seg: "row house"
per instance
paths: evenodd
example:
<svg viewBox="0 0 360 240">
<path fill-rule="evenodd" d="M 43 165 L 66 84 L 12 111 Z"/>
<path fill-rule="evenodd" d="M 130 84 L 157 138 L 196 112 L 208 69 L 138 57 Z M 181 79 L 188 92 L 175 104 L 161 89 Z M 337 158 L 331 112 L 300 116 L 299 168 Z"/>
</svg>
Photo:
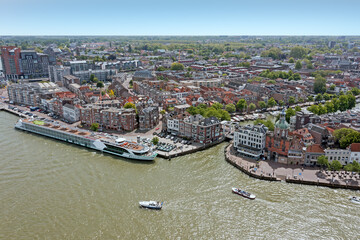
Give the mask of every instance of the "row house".
<svg viewBox="0 0 360 240">
<path fill-rule="evenodd" d="M 204 144 L 209 144 L 222 138 L 222 130 L 221 132 L 222 127 L 220 121 L 215 117 L 204 118 L 200 115 L 191 116 L 185 116 L 189 114 L 178 115 L 173 117 L 171 116 L 166 117 L 167 124 L 166 125 L 166 130 L 170 133 L 181 137 L 185 137 L 199 143 Z"/>
<path fill-rule="evenodd" d="M 159 124 L 160 120 L 159 108 L 158 104 L 154 104 L 154 102 L 150 99 L 146 102 L 136 104 L 136 107 L 138 111 L 139 123 L 139 130 L 147 130 L 151 129 L 155 127 Z"/>
<path fill-rule="evenodd" d="M 94 123 L 99 123 L 99 130 L 108 129 L 119 131 L 121 130 L 128 131 L 132 131 L 137 128 L 136 111 L 132 108 L 128 109 L 120 108 L 104 108 L 96 106 L 89 105 L 80 109 L 80 120 L 82 124 L 86 126 L 90 126 Z"/>
<path fill-rule="evenodd" d="M 66 104 L 63 107 L 63 118 L 71 123 L 72 123 L 76 122 L 80 120 L 80 105 L 76 105 Z"/>
<path fill-rule="evenodd" d="M 342 165 L 346 165 L 350 163 L 356 162 L 360 163 L 360 143 L 353 143 L 346 149 L 325 149 L 325 152 L 324 150 L 325 155 L 328 159 L 329 163 L 330 163 L 335 160 L 339 161 Z"/>
</svg>

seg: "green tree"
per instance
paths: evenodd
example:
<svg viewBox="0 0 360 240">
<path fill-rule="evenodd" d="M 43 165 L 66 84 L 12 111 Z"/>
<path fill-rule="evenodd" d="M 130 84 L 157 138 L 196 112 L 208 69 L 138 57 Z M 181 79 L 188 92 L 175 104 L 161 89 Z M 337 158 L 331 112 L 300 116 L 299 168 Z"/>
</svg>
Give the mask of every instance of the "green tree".
<svg viewBox="0 0 360 240">
<path fill-rule="evenodd" d="M 261 109 L 263 109 L 267 107 L 265 102 L 263 101 L 259 101 L 258 104 Z"/>
<path fill-rule="evenodd" d="M 341 169 L 342 168 L 342 164 L 337 160 L 335 160 L 331 162 L 330 165 L 330 169 L 334 171 L 337 171 Z"/>
<path fill-rule="evenodd" d="M 319 102 L 323 100 L 323 98 L 322 94 L 318 93 L 320 94 L 317 94 L 316 98 L 315 96 L 315 101 Z"/>
<path fill-rule="evenodd" d="M 293 59 L 292 56 L 289 60 L 289 63 L 295 63 L 294 57 Z"/>
<path fill-rule="evenodd" d="M 324 105 L 320 104 L 318 106 L 318 113 L 319 115 L 326 114 L 327 113 L 327 109 Z"/>
<path fill-rule="evenodd" d="M 97 82 L 96 87 L 99 88 L 103 88 L 104 87 L 104 83 L 100 81 L 101 82 Z"/>
<path fill-rule="evenodd" d="M 339 109 L 340 111 L 344 111 L 348 109 L 349 104 L 348 101 L 348 97 L 345 95 L 341 95 L 339 98 Z"/>
<path fill-rule="evenodd" d="M 161 110 L 160 113 L 161 114 L 163 115 L 167 112 L 165 110 Z"/>
<path fill-rule="evenodd" d="M 165 71 L 167 69 L 165 67 L 161 66 L 157 68 L 156 71 Z"/>
<path fill-rule="evenodd" d="M 286 115 L 285 115 L 287 123 L 288 122 L 290 122 L 290 119 L 291 117 L 296 115 L 296 111 L 292 108 L 291 107 L 287 109 L 286 111 Z"/>
<path fill-rule="evenodd" d="M 360 94 L 360 90 L 358 88 L 354 87 L 350 90 L 353 95 L 356 96 Z"/>
<path fill-rule="evenodd" d="M 323 95 L 323 99 L 327 101 L 331 99 L 331 97 L 328 93 L 324 93 Z"/>
<path fill-rule="evenodd" d="M 354 107 L 355 107 L 356 103 L 356 99 L 354 95 L 353 96 L 352 92 L 349 92 L 345 95 L 347 96 L 348 104 L 348 109 L 350 109 Z"/>
<path fill-rule="evenodd" d="M 278 102 L 279 106 L 284 106 L 285 104 L 285 102 L 283 100 L 279 100 L 279 104 Z"/>
<path fill-rule="evenodd" d="M 295 97 L 291 96 L 289 97 L 289 101 L 288 101 L 290 105 L 292 105 L 296 103 L 296 101 Z"/>
<path fill-rule="evenodd" d="M 299 46 L 295 46 L 297 47 L 292 48 L 290 54 L 291 57 L 298 59 L 302 59 L 306 56 L 307 52 L 308 51 L 304 48 Z"/>
<path fill-rule="evenodd" d="M 177 62 L 173 63 L 172 62 L 171 69 L 172 70 L 184 70 L 184 65 L 180 63 L 175 63 Z"/>
<path fill-rule="evenodd" d="M 90 79 L 90 82 L 94 82 L 95 75 L 93 74 L 91 74 L 90 77 L 89 81 Z"/>
<path fill-rule="evenodd" d="M 269 129 L 269 131 L 274 131 L 275 125 L 274 127 L 274 123 L 270 120 L 265 120 L 267 121 L 260 119 L 256 119 L 254 123 L 255 125 L 258 124 L 265 124 L 263 125 Z"/>
<path fill-rule="evenodd" d="M 330 89 L 332 91 L 334 91 L 336 86 L 333 84 L 331 84 Z"/>
<path fill-rule="evenodd" d="M 98 132 L 99 124 L 100 123 L 94 123 L 92 124 L 91 124 L 90 128 L 91 130 L 96 132 L 97 130 Z"/>
<path fill-rule="evenodd" d="M 99 81 L 97 77 L 96 76 L 93 80 L 93 83 L 98 83 Z"/>
<path fill-rule="evenodd" d="M 324 156 L 326 155 L 323 155 L 319 156 L 317 160 L 317 164 L 325 168 L 325 167 L 329 167 L 328 157 Z"/>
<path fill-rule="evenodd" d="M 295 109 L 296 112 L 301 111 L 301 107 L 300 106 L 296 106 Z"/>
<path fill-rule="evenodd" d="M 240 110 L 240 111 L 244 111 L 242 110 L 247 109 L 247 103 L 245 99 L 241 99 L 237 102 L 236 107 L 236 108 Z"/>
<path fill-rule="evenodd" d="M 307 97 L 309 102 L 313 102 L 314 100 L 313 95 L 312 97 L 311 95 Z"/>
<path fill-rule="evenodd" d="M 318 74 L 315 78 L 314 87 L 314 92 L 317 93 L 325 93 L 326 91 L 326 79 L 324 78 L 319 75 Z"/>
<path fill-rule="evenodd" d="M 311 106 L 310 106 L 306 109 L 309 111 L 315 114 L 318 114 L 319 113 L 319 109 L 318 105 L 313 105 Z"/>
<path fill-rule="evenodd" d="M 230 113 L 232 113 L 236 111 L 236 108 L 234 104 L 227 104 L 225 108 L 227 112 L 228 111 Z"/>
<path fill-rule="evenodd" d="M 250 103 L 249 105 L 249 109 L 250 111 L 254 111 L 256 109 L 256 105 L 254 103 Z"/>
<path fill-rule="evenodd" d="M 331 101 L 327 102 L 326 101 L 325 105 L 327 112 L 330 113 L 334 112 L 335 109 L 334 106 L 333 102 L 329 102 Z"/>
<path fill-rule="evenodd" d="M 159 138 L 155 136 L 155 137 L 152 138 L 152 142 L 155 146 L 156 145 L 159 143 Z"/>
<path fill-rule="evenodd" d="M 124 104 L 124 108 L 127 109 L 131 108 L 136 109 L 136 107 L 134 103 L 128 102 Z"/>
<path fill-rule="evenodd" d="M 223 105 L 217 102 L 216 102 L 214 103 L 213 103 L 211 107 L 216 108 L 214 109 L 218 110 L 223 108 Z"/>
<path fill-rule="evenodd" d="M 298 70 L 302 69 L 302 64 L 300 60 L 298 60 L 295 65 L 295 69 Z"/>
<path fill-rule="evenodd" d="M 277 106 L 275 105 L 277 104 L 273 97 L 272 96 L 268 101 L 268 106 L 271 107 Z"/>
</svg>

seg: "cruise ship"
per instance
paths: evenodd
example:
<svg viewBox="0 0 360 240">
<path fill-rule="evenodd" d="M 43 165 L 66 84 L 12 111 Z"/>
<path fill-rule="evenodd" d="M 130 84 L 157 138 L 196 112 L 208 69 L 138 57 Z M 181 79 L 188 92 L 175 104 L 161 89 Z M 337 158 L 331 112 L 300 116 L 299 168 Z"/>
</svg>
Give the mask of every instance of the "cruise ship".
<svg viewBox="0 0 360 240">
<path fill-rule="evenodd" d="M 118 156 L 123 158 L 144 161 L 153 161 L 157 154 L 151 151 L 151 150 L 148 146 L 135 142 L 129 141 L 123 138 L 114 139 L 101 134 L 93 133 L 68 126 L 64 126 L 59 124 L 43 121 L 31 119 L 21 119 L 15 124 L 15 128 L 37 134 L 45 136 L 78 145 L 93 149 L 110 154 Z"/>
</svg>

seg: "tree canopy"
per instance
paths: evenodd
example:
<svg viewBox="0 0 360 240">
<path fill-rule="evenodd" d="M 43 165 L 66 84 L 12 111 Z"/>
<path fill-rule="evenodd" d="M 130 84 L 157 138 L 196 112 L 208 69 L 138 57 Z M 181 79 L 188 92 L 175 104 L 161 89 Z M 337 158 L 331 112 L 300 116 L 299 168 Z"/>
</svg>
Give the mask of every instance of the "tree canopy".
<svg viewBox="0 0 360 240">
<path fill-rule="evenodd" d="M 297 59 L 303 59 L 307 54 L 308 50 L 300 46 L 296 46 L 292 48 L 290 52 L 290 56 Z"/>
<path fill-rule="evenodd" d="M 353 143 L 360 143 L 360 132 L 357 131 L 349 128 L 341 128 L 343 129 L 338 129 L 334 131 L 335 140 L 339 142 L 341 148 L 345 148 L 352 144 Z"/>
<path fill-rule="evenodd" d="M 184 70 L 184 65 L 180 63 L 175 63 L 177 62 L 173 63 L 172 62 L 171 69 L 172 70 Z"/>
</svg>

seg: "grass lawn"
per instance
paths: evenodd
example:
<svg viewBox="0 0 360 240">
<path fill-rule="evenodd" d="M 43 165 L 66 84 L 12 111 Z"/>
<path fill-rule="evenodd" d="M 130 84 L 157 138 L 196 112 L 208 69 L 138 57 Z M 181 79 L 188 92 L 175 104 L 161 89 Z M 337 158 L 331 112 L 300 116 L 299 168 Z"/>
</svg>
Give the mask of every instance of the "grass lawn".
<svg viewBox="0 0 360 240">
<path fill-rule="evenodd" d="M 40 126 L 44 125 L 44 122 L 43 121 L 36 120 L 32 122 L 37 125 L 42 125 Z"/>
</svg>

